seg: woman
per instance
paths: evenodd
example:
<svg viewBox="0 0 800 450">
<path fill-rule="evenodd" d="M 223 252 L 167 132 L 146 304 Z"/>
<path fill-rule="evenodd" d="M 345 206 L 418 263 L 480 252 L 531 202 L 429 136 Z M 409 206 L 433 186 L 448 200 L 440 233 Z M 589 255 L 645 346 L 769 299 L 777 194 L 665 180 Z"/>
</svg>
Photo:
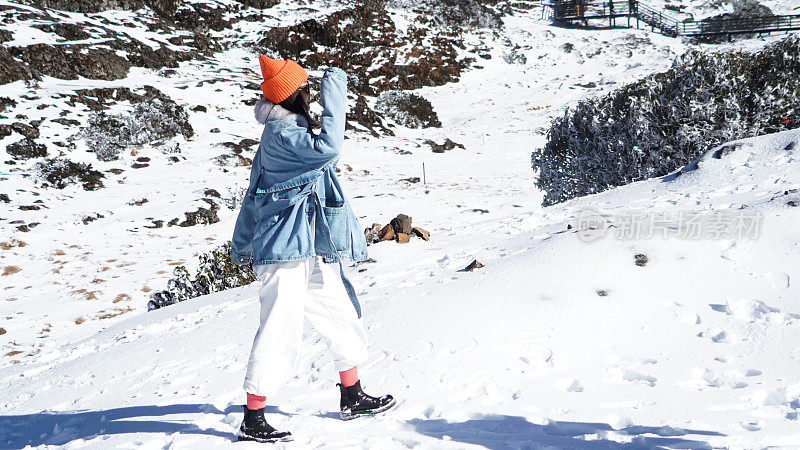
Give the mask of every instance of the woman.
<svg viewBox="0 0 800 450">
<path fill-rule="evenodd" d="M 260 54 L 259 59 L 264 81 L 260 84 L 265 98 L 256 103 L 255 114 L 264 127 L 259 148 L 253 160 L 249 187 L 235 226 L 231 256 L 238 265 L 253 262 L 254 271 L 260 281 L 260 325 L 255 337 L 244 383 L 248 398 L 238 439 L 271 442 L 291 440 L 291 432 L 274 430 L 264 419 L 265 402 L 291 374 L 301 353 L 304 318 L 316 329 L 328 345 L 340 376 L 340 413 L 343 420 L 385 411 L 396 404 L 392 396 L 372 397 L 362 392 L 356 367 L 367 358 L 366 339 L 361 320 L 361 310 L 353 288 L 343 272 L 342 259 L 366 260 L 366 245 L 360 226 L 345 197 L 335 174 L 345 128 L 346 76 L 341 69 L 327 68 L 321 82 L 321 132 L 312 134 L 309 110 L 311 92 L 306 71 L 293 61 L 278 61 Z"/>
</svg>

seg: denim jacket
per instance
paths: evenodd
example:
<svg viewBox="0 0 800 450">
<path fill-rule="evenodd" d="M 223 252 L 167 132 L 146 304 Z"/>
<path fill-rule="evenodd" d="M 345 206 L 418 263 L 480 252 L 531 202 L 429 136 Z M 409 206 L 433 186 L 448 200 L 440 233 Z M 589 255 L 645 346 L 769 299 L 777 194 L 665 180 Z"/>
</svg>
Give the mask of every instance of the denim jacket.
<svg viewBox="0 0 800 450">
<path fill-rule="evenodd" d="M 259 146 L 252 163 L 249 187 L 236 222 L 232 242 L 231 257 L 236 264 L 247 264 L 252 259 L 254 265 L 274 263 L 322 256 L 327 263 L 344 259 L 363 260 L 367 258 L 366 243 L 360 224 L 352 211 L 335 174 L 335 170 L 344 137 L 345 125 L 346 75 L 341 69 L 328 68 L 322 79 L 320 93 L 323 108 L 320 134 L 313 134 L 304 124 L 301 116 L 294 115 L 275 104 L 266 121 Z"/>
</svg>

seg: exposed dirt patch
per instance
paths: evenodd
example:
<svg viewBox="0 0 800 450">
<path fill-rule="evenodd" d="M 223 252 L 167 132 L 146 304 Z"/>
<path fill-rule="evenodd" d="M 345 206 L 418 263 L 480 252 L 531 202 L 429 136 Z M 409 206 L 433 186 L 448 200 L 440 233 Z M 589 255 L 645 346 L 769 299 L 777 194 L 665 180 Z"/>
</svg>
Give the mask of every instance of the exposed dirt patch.
<svg viewBox="0 0 800 450">
<path fill-rule="evenodd" d="M 2 276 L 9 276 L 17 273 L 21 271 L 20 267 L 14 266 L 6 266 L 8 267 L 4 267 L 3 271 Z"/>
</svg>

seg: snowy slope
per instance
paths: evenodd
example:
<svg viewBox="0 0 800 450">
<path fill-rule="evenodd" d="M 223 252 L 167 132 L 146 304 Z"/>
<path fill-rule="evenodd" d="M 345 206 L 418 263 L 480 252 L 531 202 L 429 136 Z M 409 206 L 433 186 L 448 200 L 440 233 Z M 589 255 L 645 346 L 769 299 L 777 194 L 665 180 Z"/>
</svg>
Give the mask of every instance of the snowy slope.
<svg viewBox="0 0 800 450">
<path fill-rule="evenodd" d="M 256 22 L 239 21 L 230 30 L 215 32 L 229 47 L 205 60 L 184 62 L 170 71 L 133 67 L 124 80 L 60 80 L 49 76 L 30 86 L 21 81 L 2 85 L 2 95 L 21 100 L 3 123 L 42 119 L 40 142 L 47 143 L 50 157 L 62 155 L 105 173 L 104 188 L 88 192 L 75 185 L 62 190 L 40 188 L 31 159 L 0 171 L 0 192 L 9 195 L 11 203 L 0 203 L 0 283 L 0 318 L 5 334 L 0 334 L 0 365 L 21 363 L 34 355 L 89 336 L 129 314 L 142 314 L 151 295 L 165 288 L 175 265 L 185 265 L 193 274 L 198 256 L 229 240 L 237 211 L 223 205 L 248 185 L 249 167 L 218 164 L 218 157 L 233 155 L 225 145 L 259 137 L 260 129 L 245 102 L 257 93 L 244 87 L 261 78 L 250 48 L 265 27 L 291 24 L 340 9 L 345 2 L 314 2 L 313 6 L 282 1 Z M 400 212 L 413 216 L 416 224 L 435 232 L 501 218 L 518 211 L 538 209 L 542 195 L 531 188 L 530 150 L 544 144 L 544 134 L 551 119 L 582 98 L 599 95 L 669 67 L 675 57 L 693 47 L 715 50 L 734 48 L 757 49 L 782 37 L 770 36 L 717 46 L 694 44 L 640 30 L 580 30 L 556 28 L 540 19 L 541 11 L 535 7 L 504 18 L 505 26 L 495 34 L 479 33 L 467 37 L 488 48 L 487 59 L 481 58 L 455 83 L 420 89 L 418 93 L 431 101 L 443 127 L 414 130 L 398 128 L 394 138 L 349 132 L 341 161 L 354 169 L 341 174 L 363 225 L 388 221 Z M 149 145 L 109 162 L 98 161 L 81 138 L 72 142 L 75 148 L 53 145 L 71 138 L 81 128 L 52 121 L 63 114 L 84 124 L 91 112 L 81 103 L 69 105 L 63 95 L 85 88 L 138 88 L 150 84 L 186 108 L 195 134 L 190 140 L 176 139 L 182 151 L 176 155 Z M 147 29 L 148 16 L 139 17 L 127 11 L 109 11 L 97 14 L 57 13 L 63 22 L 103 24 L 149 42 L 166 42 L 166 37 Z M 197 226 L 153 228 L 155 220 L 166 222 L 207 205 L 202 198 L 209 198 L 221 205 L 218 224 Z M 44 32 L 33 27 L 37 19 L 3 25 L 14 34 L 6 45 L 46 41 Z M 447 137 L 467 147 L 442 154 L 433 154 L 424 140 L 444 141 Z M 404 179 L 421 176 L 424 162 L 428 185 L 408 183 Z M 400 28 L 409 21 L 402 10 L 391 16 Z M 3 0 L 4 13 L 29 6 Z M 14 134 L 0 139 L 0 149 L 20 139 Z M 110 114 L 131 107 L 126 100 L 111 106 Z M 132 168 L 140 158 L 148 158 L 148 168 Z M 39 224 L 25 233 L 17 230 L 20 224 Z M 205 195 L 208 188 L 220 193 L 222 200 Z M 252 157 L 253 146 L 242 155 Z M 40 210 L 19 210 L 36 205 Z M 117 176 L 108 171 L 125 169 Z"/>
<path fill-rule="evenodd" d="M 430 243 L 418 241 L 403 247 L 384 243 L 370 248 L 377 261 L 352 274 L 364 304 L 372 357 L 361 371 L 369 392 L 391 392 L 400 399 L 398 408 L 383 416 L 342 423 L 336 416 L 335 370 L 319 339 L 311 331 L 296 375 L 271 402 L 268 420 L 295 433 L 296 441 L 285 448 L 619 448 L 624 446 L 674 448 L 749 448 L 798 445 L 797 410 L 800 406 L 800 292 L 795 281 L 800 275 L 800 238 L 796 231 L 800 212 L 800 170 L 798 164 L 799 130 L 741 142 L 720 158 L 705 157 L 694 170 L 667 182 L 655 178 L 538 211 L 489 220 L 471 227 L 440 231 Z M 252 286 L 199 298 L 143 315 L 131 316 L 92 337 L 57 350 L 39 353 L 30 363 L 0 369 L 0 447 L 68 444 L 68 448 L 207 448 L 231 446 L 240 415 L 241 380 L 256 322 L 256 290 Z M 720 212 L 762 217 L 756 239 L 616 238 L 611 227 L 604 238 L 586 243 L 579 220 L 586 209 L 607 215 L 611 222 L 633 211 L 643 214 L 669 214 L 681 211 Z M 487 267 L 473 272 L 458 272 L 475 255 Z M 634 265 L 635 254 L 647 255 L 645 266 Z"/>
</svg>

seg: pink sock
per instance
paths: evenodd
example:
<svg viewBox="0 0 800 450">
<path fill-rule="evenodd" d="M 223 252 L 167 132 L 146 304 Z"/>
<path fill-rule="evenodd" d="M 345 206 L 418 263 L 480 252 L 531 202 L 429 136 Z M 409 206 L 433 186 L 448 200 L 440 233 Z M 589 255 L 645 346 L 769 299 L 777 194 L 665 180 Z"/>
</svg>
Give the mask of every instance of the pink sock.
<svg viewBox="0 0 800 450">
<path fill-rule="evenodd" d="M 266 404 L 266 397 L 262 396 L 255 395 L 247 392 L 247 403 L 246 407 L 250 410 L 255 410 L 265 408 Z"/>
<path fill-rule="evenodd" d="M 352 368 L 345 371 L 340 371 L 339 373 L 341 382 L 341 386 L 348 387 L 355 385 L 358 381 L 357 366 L 352 367 Z"/>
</svg>

